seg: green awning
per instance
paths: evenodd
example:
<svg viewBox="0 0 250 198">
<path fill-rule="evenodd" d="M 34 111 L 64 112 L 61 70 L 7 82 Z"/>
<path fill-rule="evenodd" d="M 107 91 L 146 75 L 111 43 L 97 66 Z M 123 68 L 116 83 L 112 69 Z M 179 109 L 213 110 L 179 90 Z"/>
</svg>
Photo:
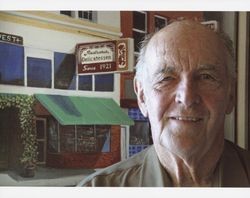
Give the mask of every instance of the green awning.
<svg viewBox="0 0 250 198">
<path fill-rule="evenodd" d="M 133 125 L 134 121 L 127 116 L 113 99 L 105 98 L 98 98 L 75 96 L 48 95 L 46 94 L 35 94 L 35 96 L 39 101 L 58 121 L 62 125 Z"/>
</svg>

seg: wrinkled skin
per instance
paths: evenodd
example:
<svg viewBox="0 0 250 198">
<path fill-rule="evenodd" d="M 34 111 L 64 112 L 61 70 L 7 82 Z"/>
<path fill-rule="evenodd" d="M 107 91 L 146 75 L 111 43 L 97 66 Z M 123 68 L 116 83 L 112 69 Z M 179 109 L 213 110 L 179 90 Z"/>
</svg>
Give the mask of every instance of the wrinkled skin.
<svg viewBox="0 0 250 198">
<path fill-rule="evenodd" d="M 228 73 L 227 66 L 231 60 L 229 54 L 222 42 L 216 34 L 204 27 L 193 22 L 186 22 L 186 24 L 180 23 L 170 25 L 159 32 L 150 40 L 145 53 L 145 65 L 147 72 L 143 82 L 135 80 L 135 89 L 137 93 L 139 106 L 144 116 L 148 116 L 151 124 L 152 134 L 155 147 L 160 160 L 164 167 L 174 173 L 172 177 L 177 186 L 179 186 L 188 174 L 192 180 L 183 185 L 202 185 L 203 179 L 208 183 L 214 169 L 223 149 L 224 135 L 224 125 L 225 115 L 232 111 L 234 102 L 234 96 L 232 84 Z"/>
</svg>

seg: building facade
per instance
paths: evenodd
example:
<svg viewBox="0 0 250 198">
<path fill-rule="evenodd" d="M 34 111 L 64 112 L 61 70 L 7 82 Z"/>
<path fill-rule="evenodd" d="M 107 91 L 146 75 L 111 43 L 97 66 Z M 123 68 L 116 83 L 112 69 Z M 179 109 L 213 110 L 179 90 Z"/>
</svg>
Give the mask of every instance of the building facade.
<svg viewBox="0 0 250 198">
<path fill-rule="evenodd" d="M 121 160 L 124 151 L 122 150 L 124 143 L 122 138 L 133 122 L 123 111 L 119 106 L 120 98 L 120 74 L 115 72 L 79 74 L 77 69 L 76 48 L 77 44 L 103 42 L 119 39 L 121 35 L 120 28 L 120 12 L 74 11 L 55 11 L 51 12 L 29 11 L 2 11 L 0 15 L 0 106 L 0 142 L 0 169 L 16 169 L 21 166 L 21 162 L 35 161 L 39 164 L 51 167 L 66 168 L 98 168 L 105 167 Z M 25 115 L 31 113 L 32 123 L 27 126 L 34 127 L 33 131 L 21 123 L 29 122 Z M 30 111 L 24 104 L 28 103 L 33 106 Z"/>
</svg>

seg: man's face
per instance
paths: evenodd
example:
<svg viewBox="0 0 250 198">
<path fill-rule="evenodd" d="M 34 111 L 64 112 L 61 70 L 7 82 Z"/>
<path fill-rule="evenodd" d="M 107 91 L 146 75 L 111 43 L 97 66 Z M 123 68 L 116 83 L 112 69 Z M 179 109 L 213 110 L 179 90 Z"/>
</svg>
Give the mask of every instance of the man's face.
<svg viewBox="0 0 250 198">
<path fill-rule="evenodd" d="M 152 38 L 146 51 L 146 59 L 147 75 L 145 78 L 143 94 L 143 100 L 144 106 L 140 108 L 144 114 L 148 116 L 151 124 L 153 139 L 156 146 L 162 146 L 173 153 L 183 157 L 190 157 L 196 154 L 201 154 L 206 152 L 213 146 L 216 141 L 220 142 L 224 137 L 224 124 L 225 114 L 232 112 L 233 104 L 230 83 L 226 66 L 228 63 L 228 55 L 224 46 L 215 34 L 197 26 L 189 28 L 173 28 L 167 31 L 162 31 Z"/>
</svg>

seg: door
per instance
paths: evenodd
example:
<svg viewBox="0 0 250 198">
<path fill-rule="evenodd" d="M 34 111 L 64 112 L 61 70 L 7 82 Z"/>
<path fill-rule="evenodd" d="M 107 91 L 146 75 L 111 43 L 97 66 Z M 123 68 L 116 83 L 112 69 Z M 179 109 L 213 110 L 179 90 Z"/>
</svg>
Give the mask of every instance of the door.
<svg viewBox="0 0 250 198">
<path fill-rule="evenodd" d="M 46 137 L 46 119 L 44 118 L 36 118 L 36 129 L 37 137 L 38 153 L 38 159 L 37 164 L 45 164 L 46 162 L 46 154 L 47 150 L 46 148 L 47 144 Z"/>
<path fill-rule="evenodd" d="M 8 156 L 9 150 L 8 146 L 9 142 L 8 140 L 9 135 L 8 132 L 9 130 L 7 125 L 8 123 L 6 118 L 7 118 L 6 114 L 7 114 L 6 110 L 1 110 L 0 113 L 0 170 L 4 169 L 8 169 Z"/>
</svg>

